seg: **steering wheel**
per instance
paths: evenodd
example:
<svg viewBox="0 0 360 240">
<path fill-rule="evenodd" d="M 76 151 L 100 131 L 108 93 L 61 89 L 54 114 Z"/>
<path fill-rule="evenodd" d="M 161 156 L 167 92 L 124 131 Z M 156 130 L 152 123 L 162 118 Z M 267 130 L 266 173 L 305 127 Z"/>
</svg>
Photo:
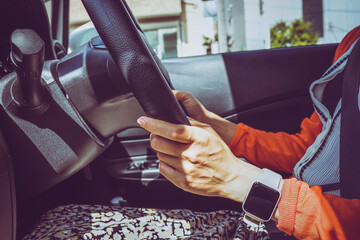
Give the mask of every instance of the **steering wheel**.
<svg viewBox="0 0 360 240">
<path fill-rule="evenodd" d="M 189 125 L 189 121 L 179 103 L 175 98 L 171 91 L 171 82 L 167 71 L 148 42 L 137 21 L 125 1 L 126 0 L 82 0 L 83 3 L 93 23 L 114 61 L 128 83 L 135 96 L 147 115 L 154 118 L 177 124 L 185 124 Z"/>
</svg>

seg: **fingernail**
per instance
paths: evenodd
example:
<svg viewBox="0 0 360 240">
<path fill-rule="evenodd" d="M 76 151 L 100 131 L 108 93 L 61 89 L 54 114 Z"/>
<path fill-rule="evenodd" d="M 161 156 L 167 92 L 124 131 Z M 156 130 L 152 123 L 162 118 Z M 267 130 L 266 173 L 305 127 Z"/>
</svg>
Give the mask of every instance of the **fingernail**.
<svg viewBox="0 0 360 240">
<path fill-rule="evenodd" d="M 140 117 L 137 121 L 138 124 L 142 127 L 144 127 L 146 122 L 146 117 Z"/>
</svg>

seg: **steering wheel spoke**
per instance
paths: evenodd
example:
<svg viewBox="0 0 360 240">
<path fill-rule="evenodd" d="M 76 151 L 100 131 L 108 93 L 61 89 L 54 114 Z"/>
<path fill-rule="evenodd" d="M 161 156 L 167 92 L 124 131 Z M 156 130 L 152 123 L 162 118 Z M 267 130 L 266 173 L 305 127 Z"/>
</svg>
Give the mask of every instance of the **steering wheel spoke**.
<svg viewBox="0 0 360 240">
<path fill-rule="evenodd" d="M 182 124 L 190 124 L 183 110 L 171 91 L 171 83 L 167 71 L 151 47 L 134 16 L 124 0 L 82 0 L 83 3 L 92 21 L 109 52 L 128 83 L 135 96 L 148 116 L 173 123 Z"/>
</svg>

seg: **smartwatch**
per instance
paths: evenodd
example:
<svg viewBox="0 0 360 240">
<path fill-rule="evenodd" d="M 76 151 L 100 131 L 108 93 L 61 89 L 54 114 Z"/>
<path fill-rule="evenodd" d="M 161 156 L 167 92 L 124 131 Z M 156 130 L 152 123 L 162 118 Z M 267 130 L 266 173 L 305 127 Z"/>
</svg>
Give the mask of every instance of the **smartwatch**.
<svg viewBox="0 0 360 240">
<path fill-rule="evenodd" d="M 269 221 L 271 218 L 276 208 L 280 198 L 281 194 L 279 188 L 280 183 L 282 178 L 281 175 L 267 169 L 263 169 L 263 173 L 259 180 L 255 181 L 252 186 L 242 206 L 244 213 L 245 211 L 244 222 L 251 226 L 257 227 L 260 223 Z"/>
</svg>

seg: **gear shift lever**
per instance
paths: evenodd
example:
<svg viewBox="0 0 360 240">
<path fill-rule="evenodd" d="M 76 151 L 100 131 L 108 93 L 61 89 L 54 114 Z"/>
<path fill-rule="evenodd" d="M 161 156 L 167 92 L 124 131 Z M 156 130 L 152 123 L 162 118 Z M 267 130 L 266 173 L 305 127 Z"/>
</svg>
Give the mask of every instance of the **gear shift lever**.
<svg viewBox="0 0 360 240">
<path fill-rule="evenodd" d="M 44 62 L 44 54 L 45 52 L 43 40 L 36 34 L 36 32 L 30 29 L 18 29 L 13 32 L 11 38 L 11 60 L 17 74 L 17 82 L 15 87 L 14 96 L 21 106 L 22 108 L 33 109 L 41 108 L 46 99 L 44 88 L 41 83 L 41 75 Z"/>
</svg>

